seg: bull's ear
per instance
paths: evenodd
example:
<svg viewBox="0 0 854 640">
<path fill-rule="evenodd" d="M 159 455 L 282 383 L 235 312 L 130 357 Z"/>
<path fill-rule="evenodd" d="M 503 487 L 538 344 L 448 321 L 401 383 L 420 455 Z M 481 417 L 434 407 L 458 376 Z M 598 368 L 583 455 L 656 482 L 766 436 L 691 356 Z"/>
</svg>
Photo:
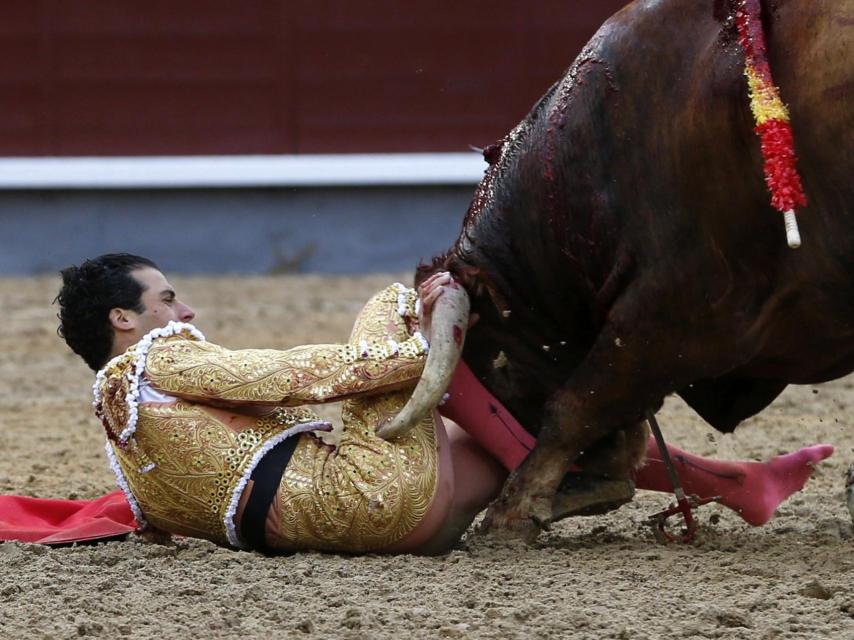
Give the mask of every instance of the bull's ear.
<svg viewBox="0 0 854 640">
<path fill-rule="evenodd" d="M 499 315 L 510 310 L 510 305 L 506 298 L 501 294 L 490 276 L 480 268 L 469 265 L 456 264 L 447 266 L 456 279 L 463 285 L 473 300 L 473 306 L 477 299 L 489 298 L 496 309 Z"/>
<path fill-rule="evenodd" d="M 479 267 L 472 266 L 454 258 L 450 258 L 445 265 L 445 269 L 450 272 L 454 279 L 458 282 L 472 295 L 478 296 L 483 294 L 483 284 L 482 280 L 485 275 Z"/>
</svg>

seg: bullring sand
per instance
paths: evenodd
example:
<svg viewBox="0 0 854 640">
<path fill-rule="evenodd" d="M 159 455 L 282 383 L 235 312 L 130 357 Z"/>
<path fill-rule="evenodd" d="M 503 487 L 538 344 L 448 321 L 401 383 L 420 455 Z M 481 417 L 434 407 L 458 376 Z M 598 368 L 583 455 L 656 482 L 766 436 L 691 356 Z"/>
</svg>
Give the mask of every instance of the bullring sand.
<svg viewBox="0 0 854 640">
<path fill-rule="evenodd" d="M 185 539 L 163 546 L 140 539 L 60 548 L 14 543 L 0 544 L 0 637 L 21 639 L 95 637 L 170 638 L 568 638 L 609 639 L 706 638 L 766 640 L 796 638 L 854 638 L 854 530 L 843 500 L 843 475 L 854 456 L 854 376 L 823 385 L 791 388 L 761 415 L 743 424 L 734 436 L 717 435 L 678 399 L 669 399 L 659 417 L 670 441 L 705 455 L 759 459 L 819 441 L 836 444 L 836 454 L 821 465 L 805 490 L 784 503 L 769 525 L 752 529 L 717 504 L 701 509 L 701 543 L 657 545 L 644 519 L 669 501 L 664 495 L 641 492 L 634 502 L 607 516 L 562 521 L 532 546 L 490 542 L 470 536 L 445 557 L 350 557 L 309 553 L 274 558 L 223 549 L 203 541 Z M 71 498 L 93 498 L 115 488 L 103 451 L 103 434 L 90 410 L 91 374 L 56 336 L 56 310 L 50 304 L 59 283 L 55 277 L 0 279 L 0 493 Z M 181 296 L 198 310 L 196 323 L 210 339 L 230 347 L 286 347 L 301 343 L 342 341 L 362 303 L 376 290 L 405 274 L 358 277 L 172 278 Z M 334 406 L 321 412 L 335 421 Z"/>
</svg>

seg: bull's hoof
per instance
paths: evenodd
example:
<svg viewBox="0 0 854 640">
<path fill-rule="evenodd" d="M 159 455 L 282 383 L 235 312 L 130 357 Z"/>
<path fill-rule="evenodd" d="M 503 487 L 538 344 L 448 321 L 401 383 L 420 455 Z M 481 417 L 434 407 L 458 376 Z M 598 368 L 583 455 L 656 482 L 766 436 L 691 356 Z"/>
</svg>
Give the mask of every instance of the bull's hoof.
<svg viewBox="0 0 854 640">
<path fill-rule="evenodd" d="M 477 534 L 500 540 L 519 540 L 529 543 L 534 542 L 542 530 L 547 530 L 552 519 L 550 511 L 542 508 L 549 501 L 543 500 L 541 505 L 531 504 L 526 508 L 510 508 L 506 502 L 500 499 L 490 506 Z"/>
<path fill-rule="evenodd" d="M 513 521 L 506 521 L 502 520 L 497 523 L 493 520 L 485 518 L 476 532 L 479 537 L 500 541 L 520 541 L 529 544 L 533 543 L 538 537 L 541 530 L 537 524 L 531 519 L 521 519 Z"/>
<path fill-rule="evenodd" d="M 849 512 L 851 515 L 853 521 L 854 519 L 854 464 L 847 470 L 846 481 L 846 498 Z"/>
<path fill-rule="evenodd" d="M 628 479 L 611 479 L 600 477 L 589 476 L 577 473 L 568 473 L 562 481 L 554 500 L 552 508 L 552 520 L 556 521 L 571 516 L 585 516 L 600 515 L 616 509 L 633 499 L 635 492 L 634 483 Z"/>
</svg>

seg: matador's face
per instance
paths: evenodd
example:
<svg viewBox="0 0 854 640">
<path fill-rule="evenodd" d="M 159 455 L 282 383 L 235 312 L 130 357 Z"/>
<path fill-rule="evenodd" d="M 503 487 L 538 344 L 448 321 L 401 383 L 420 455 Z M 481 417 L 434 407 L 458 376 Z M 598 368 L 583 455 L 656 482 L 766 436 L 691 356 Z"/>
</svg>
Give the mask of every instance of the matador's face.
<svg viewBox="0 0 854 640">
<path fill-rule="evenodd" d="M 139 314 L 134 314 L 135 329 L 139 339 L 153 329 L 166 326 L 169 321 L 190 322 L 195 316 L 193 309 L 179 300 L 174 289 L 159 270 L 148 267 L 133 270 L 130 275 L 142 285 L 144 290 L 141 296 L 141 302 L 145 310 Z"/>
</svg>

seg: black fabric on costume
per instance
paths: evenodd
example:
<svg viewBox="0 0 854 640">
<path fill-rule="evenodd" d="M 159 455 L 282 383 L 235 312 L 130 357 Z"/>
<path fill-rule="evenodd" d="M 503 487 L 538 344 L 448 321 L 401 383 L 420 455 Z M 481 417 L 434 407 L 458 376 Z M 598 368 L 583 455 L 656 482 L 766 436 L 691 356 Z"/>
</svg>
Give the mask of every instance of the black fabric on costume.
<svg viewBox="0 0 854 640">
<path fill-rule="evenodd" d="M 253 549 L 260 552 L 269 552 L 265 538 L 266 520 L 268 512 L 280 483 L 286 467 L 292 456 L 299 440 L 299 433 L 287 438 L 273 447 L 270 451 L 265 454 L 253 471 L 250 477 L 253 482 L 253 486 L 242 516 L 240 527 L 242 539 Z"/>
</svg>

